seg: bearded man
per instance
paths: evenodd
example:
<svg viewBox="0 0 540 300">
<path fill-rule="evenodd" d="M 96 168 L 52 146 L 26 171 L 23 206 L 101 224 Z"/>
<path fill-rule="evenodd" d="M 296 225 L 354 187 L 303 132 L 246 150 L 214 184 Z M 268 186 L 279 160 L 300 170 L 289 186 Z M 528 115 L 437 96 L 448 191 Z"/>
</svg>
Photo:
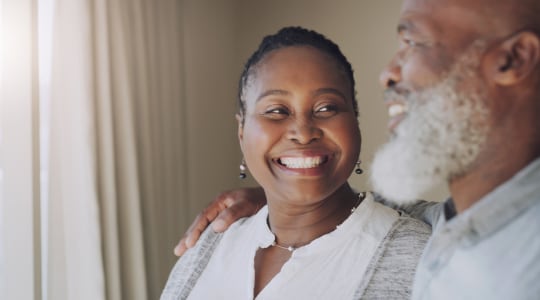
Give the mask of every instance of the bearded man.
<svg viewBox="0 0 540 300">
<path fill-rule="evenodd" d="M 447 181 L 452 197 L 442 207 L 429 209 L 423 217 L 432 220 L 433 233 L 418 266 L 413 291 L 413 299 L 538 299 L 540 292 L 540 234 L 540 65 L 540 1 L 405 0 L 398 27 L 400 46 L 393 59 L 381 75 L 381 82 L 386 87 L 385 101 L 389 108 L 392 138 L 378 153 L 373 164 L 372 179 L 376 190 L 388 199 L 404 205 L 438 182 Z"/>
<path fill-rule="evenodd" d="M 404 0 L 398 27 L 400 47 L 381 76 L 390 117 L 389 127 L 392 138 L 377 154 L 372 167 L 372 179 L 375 190 L 387 199 L 382 201 L 430 222 L 433 227 L 433 234 L 418 265 L 412 299 L 538 299 L 540 290 L 540 149 L 540 0 Z M 260 204 L 263 194 L 257 188 L 223 193 L 199 216 L 175 250 L 178 255 L 192 246 L 202 230 L 214 219 L 213 230 L 221 231 L 236 219 L 252 213 Z M 446 202 L 434 205 L 415 201 L 421 193 L 441 181 L 448 183 L 451 196 Z"/>
</svg>

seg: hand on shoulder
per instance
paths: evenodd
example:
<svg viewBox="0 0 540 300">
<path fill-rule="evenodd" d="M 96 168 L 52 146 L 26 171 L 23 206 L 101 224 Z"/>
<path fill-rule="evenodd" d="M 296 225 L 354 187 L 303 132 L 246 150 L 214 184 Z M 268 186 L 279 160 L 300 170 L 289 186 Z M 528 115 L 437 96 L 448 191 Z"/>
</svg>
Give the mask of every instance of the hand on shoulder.
<svg viewBox="0 0 540 300">
<path fill-rule="evenodd" d="M 263 189 L 259 187 L 253 188 L 245 188 L 229 190 L 221 193 L 200 213 L 199 213 L 182 238 L 174 249 L 174 255 L 179 256 L 184 254 L 186 250 L 194 246 L 204 230 L 211 224 L 213 230 L 217 232 L 224 232 L 232 223 L 241 218 L 251 216 L 258 212 L 266 203 L 265 195 Z"/>
</svg>

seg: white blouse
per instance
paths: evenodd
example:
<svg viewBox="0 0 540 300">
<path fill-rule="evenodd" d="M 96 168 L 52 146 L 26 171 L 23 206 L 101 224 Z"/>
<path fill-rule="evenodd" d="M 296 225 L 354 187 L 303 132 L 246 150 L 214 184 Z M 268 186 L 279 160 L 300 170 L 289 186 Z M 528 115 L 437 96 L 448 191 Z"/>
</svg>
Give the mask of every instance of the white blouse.
<svg viewBox="0 0 540 300">
<path fill-rule="evenodd" d="M 372 196 L 369 192 L 356 210 L 335 230 L 314 240 L 310 244 L 297 248 L 282 268 L 257 296 L 256 300 L 275 299 L 352 299 L 378 246 L 399 216 L 397 212 L 374 201 Z M 253 299 L 255 271 L 254 262 L 256 251 L 260 248 L 266 248 L 272 245 L 274 237 L 266 222 L 268 211 L 266 206 L 254 216 L 237 221 L 227 230 L 191 293 L 188 299 Z"/>
</svg>

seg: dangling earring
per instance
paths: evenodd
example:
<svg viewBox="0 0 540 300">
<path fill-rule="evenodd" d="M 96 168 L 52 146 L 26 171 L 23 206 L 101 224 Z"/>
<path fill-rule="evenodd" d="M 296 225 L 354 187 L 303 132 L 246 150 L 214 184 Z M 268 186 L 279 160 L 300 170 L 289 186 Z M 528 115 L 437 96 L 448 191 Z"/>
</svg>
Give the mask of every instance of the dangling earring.
<svg viewBox="0 0 540 300">
<path fill-rule="evenodd" d="M 363 171 L 360 167 L 361 163 L 361 160 L 359 160 L 356 164 L 356 166 L 355 173 L 360 175 L 361 173 L 362 175 Z"/>
<path fill-rule="evenodd" d="M 241 179 L 245 179 L 247 176 L 245 172 L 247 168 L 244 158 L 243 160 L 243 157 L 241 163 L 239 167 L 240 171 L 239 178 Z"/>
</svg>

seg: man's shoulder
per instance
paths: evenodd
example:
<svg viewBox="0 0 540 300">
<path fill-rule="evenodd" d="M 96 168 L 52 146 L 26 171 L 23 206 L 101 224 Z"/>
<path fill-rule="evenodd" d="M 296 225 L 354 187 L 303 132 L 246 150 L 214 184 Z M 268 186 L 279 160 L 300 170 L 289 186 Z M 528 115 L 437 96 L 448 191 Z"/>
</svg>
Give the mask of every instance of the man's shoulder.
<svg viewBox="0 0 540 300">
<path fill-rule="evenodd" d="M 520 213 L 516 214 L 512 218 L 501 224 L 497 224 L 498 226 L 493 231 L 487 230 L 489 235 L 482 237 L 488 242 L 492 239 L 505 240 L 507 245 L 514 247 L 517 245 L 525 246 L 531 249 L 534 247 L 539 247 L 535 250 L 540 250 L 540 236 L 538 232 L 540 229 L 540 198 L 539 200 L 526 208 L 521 209 Z"/>
<path fill-rule="evenodd" d="M 540 253 L 540 234 L 538 234 L 540 227 L 540 200 L 533 205 L 530 206 L 512 219 L 507 223 L 501 226 L 489 236 L 484 237 L 484 238 L 488 244 L 492 240 L 498 241 L 502 244 L 504 244 L 508 247 L 515 249 L 519 247 L 524 250 L 528 249 L 528 251 L 536 251 L 536 253 Z M 540 266 L 540 260 L 536 265 Z"/>
</svg>

